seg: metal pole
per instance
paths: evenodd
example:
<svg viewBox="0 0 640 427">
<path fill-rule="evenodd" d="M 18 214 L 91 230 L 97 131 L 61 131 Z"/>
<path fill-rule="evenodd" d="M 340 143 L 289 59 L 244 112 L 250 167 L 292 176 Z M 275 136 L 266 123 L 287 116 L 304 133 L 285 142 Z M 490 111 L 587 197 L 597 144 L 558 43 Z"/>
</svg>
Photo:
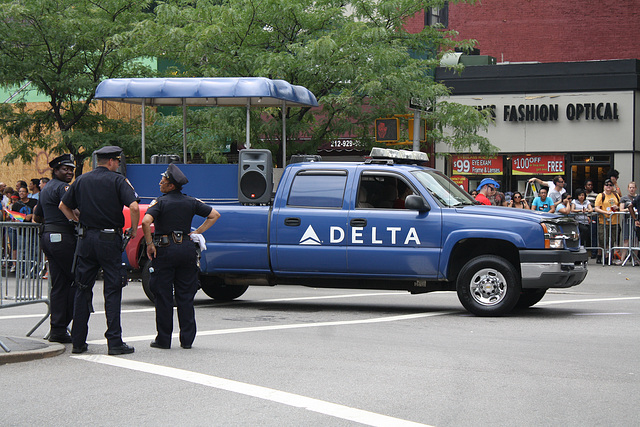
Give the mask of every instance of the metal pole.
<svg viewBox="0 0 640 427">
<path fill-rule="evenodd" d="M 245 148 L 248 149 L 250 148 L 250 99 L 247 99 L 246 112 L 246 139 Z"/>
<path fill-rule="evenodd" d="M 286 167 L 287 161 L 286 162 L 287 157 L 286 155 L 287 151 L 286 138 L 286 101 L 282 101 L 282 148 L 283 152 L 282 167 Z"/>
<path fill-rule="evenodd" d="M 420 110 L 416 109 L 415 111 L 414 109 L 414 116 L 413 139 L 413 151 L 420 151 L 420 124 L 421 126 L 420 119 Z"/>
<path fill-rule="evenodd" d="M 187 136 L 186 127 L 187 111 L 186 98 L 182 98 L 183 120 L 183 163 L 187 164 Z"/>
<path fill-rule="evenodd" d="M 145 137 L 145 100 L 143 97 L 141 107 L 141 137 L 142 141 L 141 162 L 143 164 L 145 164 L 146 151 L 145 144 L 146 144 Z"/>
</svg>

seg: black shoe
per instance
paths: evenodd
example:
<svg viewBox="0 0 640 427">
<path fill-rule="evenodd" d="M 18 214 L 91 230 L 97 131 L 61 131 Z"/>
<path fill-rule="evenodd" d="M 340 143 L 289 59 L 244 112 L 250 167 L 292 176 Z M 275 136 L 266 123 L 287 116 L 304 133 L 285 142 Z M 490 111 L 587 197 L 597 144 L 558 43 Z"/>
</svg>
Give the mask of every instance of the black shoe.
<svg viewBox="0 0 640 427">
<path fill-rule="evenodd" d="M 597 257 L 596 260 L 596 264 L 602 264 L 602 260 L 601 257 Z"/>
<path fill-rule="evenodd" d="M 160 344 L 156 341 L 154 339 L 154 341 L 150 343 L 150 347 L 154 348 L 165 349 L 170 349 L 170 345 L 165 346 Z"/>
<path fill-rule="evenodd" d="M 184 349 L 191 349 L 192 347 L 192 345 L 190 344 L 181 344 L 181 347 Z"/>
<path fill-rule="evenodd" d="M 122 345 L 110 348 L 109 347 L 108 354 L 111 355 L 118 355 L 129 354 L 134 353 L 135 350 L 134 347 L 129 346 L 125 343 L 122 344 Z"/>
<path fill-rule="evenodd" d="M 70 335 L 68 333 L 64 334 L 51 334 L 48 339 L 49 342 L 66 343 L 72 343 L 72 339 Z"/>
<path fill-rule="evenodd" d="M 79 347 L 75 347 L 75 345 L 72 349 L 72 353 L 75 354 L 80 354 L 88 351 L 88 346 L 86 343 Z"/>
</svg>

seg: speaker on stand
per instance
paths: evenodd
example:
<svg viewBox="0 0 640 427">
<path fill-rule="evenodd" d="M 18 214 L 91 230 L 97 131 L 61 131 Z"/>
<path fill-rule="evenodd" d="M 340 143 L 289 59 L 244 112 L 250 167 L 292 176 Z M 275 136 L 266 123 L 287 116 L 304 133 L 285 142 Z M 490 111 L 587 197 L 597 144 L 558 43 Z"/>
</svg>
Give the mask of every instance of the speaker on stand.
<svg viewBox="0 0 640 427">
<path fill-rule="evenodd" d="M 239 152 L 238 173 L 238 199 L 240 203 L 263 204 L 270 202 L 273 188 L 273 170 L 272 155 L 270 151 L 266 149 L 244 149 Z"/>
</svg>

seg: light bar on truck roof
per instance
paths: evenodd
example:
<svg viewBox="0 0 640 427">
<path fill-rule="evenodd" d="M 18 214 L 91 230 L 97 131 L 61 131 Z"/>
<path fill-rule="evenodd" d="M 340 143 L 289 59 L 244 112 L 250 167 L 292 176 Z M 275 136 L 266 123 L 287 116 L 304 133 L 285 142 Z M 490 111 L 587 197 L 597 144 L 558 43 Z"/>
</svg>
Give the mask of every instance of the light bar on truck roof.
<svg viewBox="0 0 640 427">
<path fill-rule="evenodd" d="M 426 162 L 430 159 L 426 153 L 418 151 L 398 150 L 379 147 L 373 147 L 370 154 L 371 158 L 376 159 L 382 159 L 407 160 L 418 162 Z"/>
</svg>

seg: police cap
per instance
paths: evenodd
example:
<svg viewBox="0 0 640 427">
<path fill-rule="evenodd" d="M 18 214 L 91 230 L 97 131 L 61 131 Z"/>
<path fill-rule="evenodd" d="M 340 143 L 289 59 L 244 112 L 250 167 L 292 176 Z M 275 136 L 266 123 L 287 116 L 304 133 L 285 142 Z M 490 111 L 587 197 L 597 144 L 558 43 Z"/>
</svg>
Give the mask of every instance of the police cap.
<svg viewBox="0 0 640 427">
<path fill-rule="evenodd" d="M 74 158 L 73 154 L 66 153 L 53 159 L 53 160 L 49 162 L 49 166 L 54 169 L 55 169 L 62 166 L 67 166 L 75 168 Z"/>
<path fill-rule="evenodd" d="M 185 175 L 183 173 L 176 165 L 172 163 L 173 164 L 169 164 L 167 170 L 163 173 L 161 175 L 166 178 L 172 183 L 178 187 L 181 187 L 189 182 Z"/>
<path fill-rule="evenodd" d="M 98 158 L 107 159 L 119 159 L 123 149 L 117 146 L 105 146 L 94 152 Z"/>
</svg>

